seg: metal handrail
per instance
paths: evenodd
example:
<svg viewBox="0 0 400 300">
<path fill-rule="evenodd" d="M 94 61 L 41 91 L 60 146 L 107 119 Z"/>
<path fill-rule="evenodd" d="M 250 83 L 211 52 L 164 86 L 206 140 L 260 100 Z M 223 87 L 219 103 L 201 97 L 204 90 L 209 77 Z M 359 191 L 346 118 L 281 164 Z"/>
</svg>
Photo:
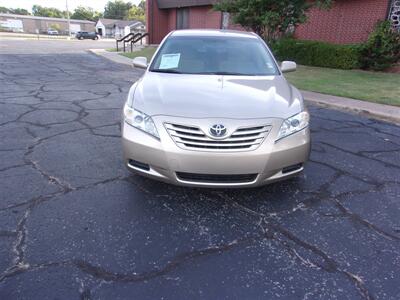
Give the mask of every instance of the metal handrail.
<svg viewBox="0 0 400 300">
<path fill-rule="evenodd" d="M 149 36 L 149 33 L 147 32 L 143 34 L 141 33 L 132 33 L 132 32 L 121 38 L 116 40 L 116 45 L 117 53 L 119 50 L 119 43 L 122 42 L 123 42 L 123 51 L 126 52 L 126 43 L 130 43 L 131 51 L 132 53 L 133 49 L 133 46 L 136 42 L 140 41 L 141 46 L 143 43 L 143 38 L 146 38 L 144 37 Z"/>
<path fill-rule="evenodd" d="M 131 52 L 132 50 L 132 45 L 139 41 L 139 39 L 142 46 L 143 42 L 142 41 L 144 37 L 149 36 L 149 33 L 147 32 L 143 34 L 142 34 L 135 39 L 134 39 L 130 42 L 131 44 Z"/>
<path fill-rule="evenodd" d="M 141 33 L 137 33 L 135 34 L 130 38 L 127 40 L 123 42 L 125 43 L 129 43 L 131 42 L 138 37 L 142 35 Z M 133 51 L 133 45 L 132 43 L 130 44 L 131 52 Z M 125 50 L 125 47 L 124 48 Z"/>
<path fill-rule="evenodd" d="M 134 33 L 130 33 L 126 35 L 120 39 L 117 39 L 116 41 L 116 45 L 117 53 L 119 49 L 118 47 L 118 43 L 124 41 L 130 37 L 130 36 L 134 35 Z M 125 51 L 125 41 L 124 43 L 124 53 Z"/>
</svg>

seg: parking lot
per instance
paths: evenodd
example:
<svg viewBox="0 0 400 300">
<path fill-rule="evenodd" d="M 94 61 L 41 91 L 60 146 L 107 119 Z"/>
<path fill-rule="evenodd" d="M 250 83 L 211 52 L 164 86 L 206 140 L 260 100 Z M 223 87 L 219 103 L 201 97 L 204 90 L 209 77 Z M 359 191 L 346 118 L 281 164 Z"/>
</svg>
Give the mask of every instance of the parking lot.
<svg viewBox="0 0 400 300">
<path fill-rule="evenodd" d="M 120 139 L 120 122 L 121 110 L 130 85 L 139 78 L 141 71 L 111 62 L 79 49 L 62 51 L 63 46 L 25 43 L 23 52 L 18 42 L 1 43 L 0 76 L 0 299 L 330 299 L 400 299 L 400 217 L 400 127 L 355 115 L 310 105 L 313 142 L 311 160 L 300 178 L 255 189 L 227 190 L 195 189 L 172 186 L 130 174 L 123 166 Z"/>
</svg>

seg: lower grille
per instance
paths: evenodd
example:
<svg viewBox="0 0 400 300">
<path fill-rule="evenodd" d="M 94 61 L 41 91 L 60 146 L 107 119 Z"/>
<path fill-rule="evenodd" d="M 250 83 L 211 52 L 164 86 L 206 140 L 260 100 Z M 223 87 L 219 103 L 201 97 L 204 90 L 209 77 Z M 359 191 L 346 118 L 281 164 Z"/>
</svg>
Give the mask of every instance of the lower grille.
<svg viewBox="0 0 400 300">
<path fill-rule="evenodd" d="M 182 172 L 177 172 L 176 174 L 179 179 L 183 181 L 187 181 L 203 183 L 249 183 L 255 181 L 257 177 L 257 174 L 249 174 L 229 175 L 207 174 L 188 173 Z"/>
</svg>

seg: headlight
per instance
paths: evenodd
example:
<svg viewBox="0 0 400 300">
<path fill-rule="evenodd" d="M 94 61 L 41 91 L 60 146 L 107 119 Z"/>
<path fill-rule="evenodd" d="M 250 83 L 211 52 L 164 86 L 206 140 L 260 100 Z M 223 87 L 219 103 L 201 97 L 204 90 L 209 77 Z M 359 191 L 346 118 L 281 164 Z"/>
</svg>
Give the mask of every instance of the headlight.
<svg viewBox="0 0 400 300">
<path fill-rule="evenodd" d="M 285 120 L 281 126 L 277 139 L 278 140 L 279 140 L 285 137 L 301 130 L 305 128 L 309 125 L 309 113 L 305 111 L 302 112 L 296 115 Z"/>
<path fill-rule="evenodd" d="M 127 123 L 149 134 L 158 139 L 159 139 L 159 135 L 154 123 L 151 117 L 145 114 L 126 105 L 125 104 L 124 111 L 124 118 Z"/>
</svg>

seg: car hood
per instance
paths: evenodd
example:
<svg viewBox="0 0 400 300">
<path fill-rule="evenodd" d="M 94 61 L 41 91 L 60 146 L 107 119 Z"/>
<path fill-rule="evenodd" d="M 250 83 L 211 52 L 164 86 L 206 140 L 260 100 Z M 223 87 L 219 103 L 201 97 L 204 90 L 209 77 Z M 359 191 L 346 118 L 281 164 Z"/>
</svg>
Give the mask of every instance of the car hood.
<svg viewBox="0 0 400 300">
<path fill-rule="evenodd" d="M 135 87 L 133 105 L 135 109 L 139 110 L 151 116 L 164 115 L 193 118 L 235 118 L 239 119 L 258 118 L 287 118 L 303 110 L 302 98 L 298 90 L 288 84 L 283 76 L 236 76 L 169 74 L 163 73 L 148 72 L 138 81 Z"/>
</svg>

